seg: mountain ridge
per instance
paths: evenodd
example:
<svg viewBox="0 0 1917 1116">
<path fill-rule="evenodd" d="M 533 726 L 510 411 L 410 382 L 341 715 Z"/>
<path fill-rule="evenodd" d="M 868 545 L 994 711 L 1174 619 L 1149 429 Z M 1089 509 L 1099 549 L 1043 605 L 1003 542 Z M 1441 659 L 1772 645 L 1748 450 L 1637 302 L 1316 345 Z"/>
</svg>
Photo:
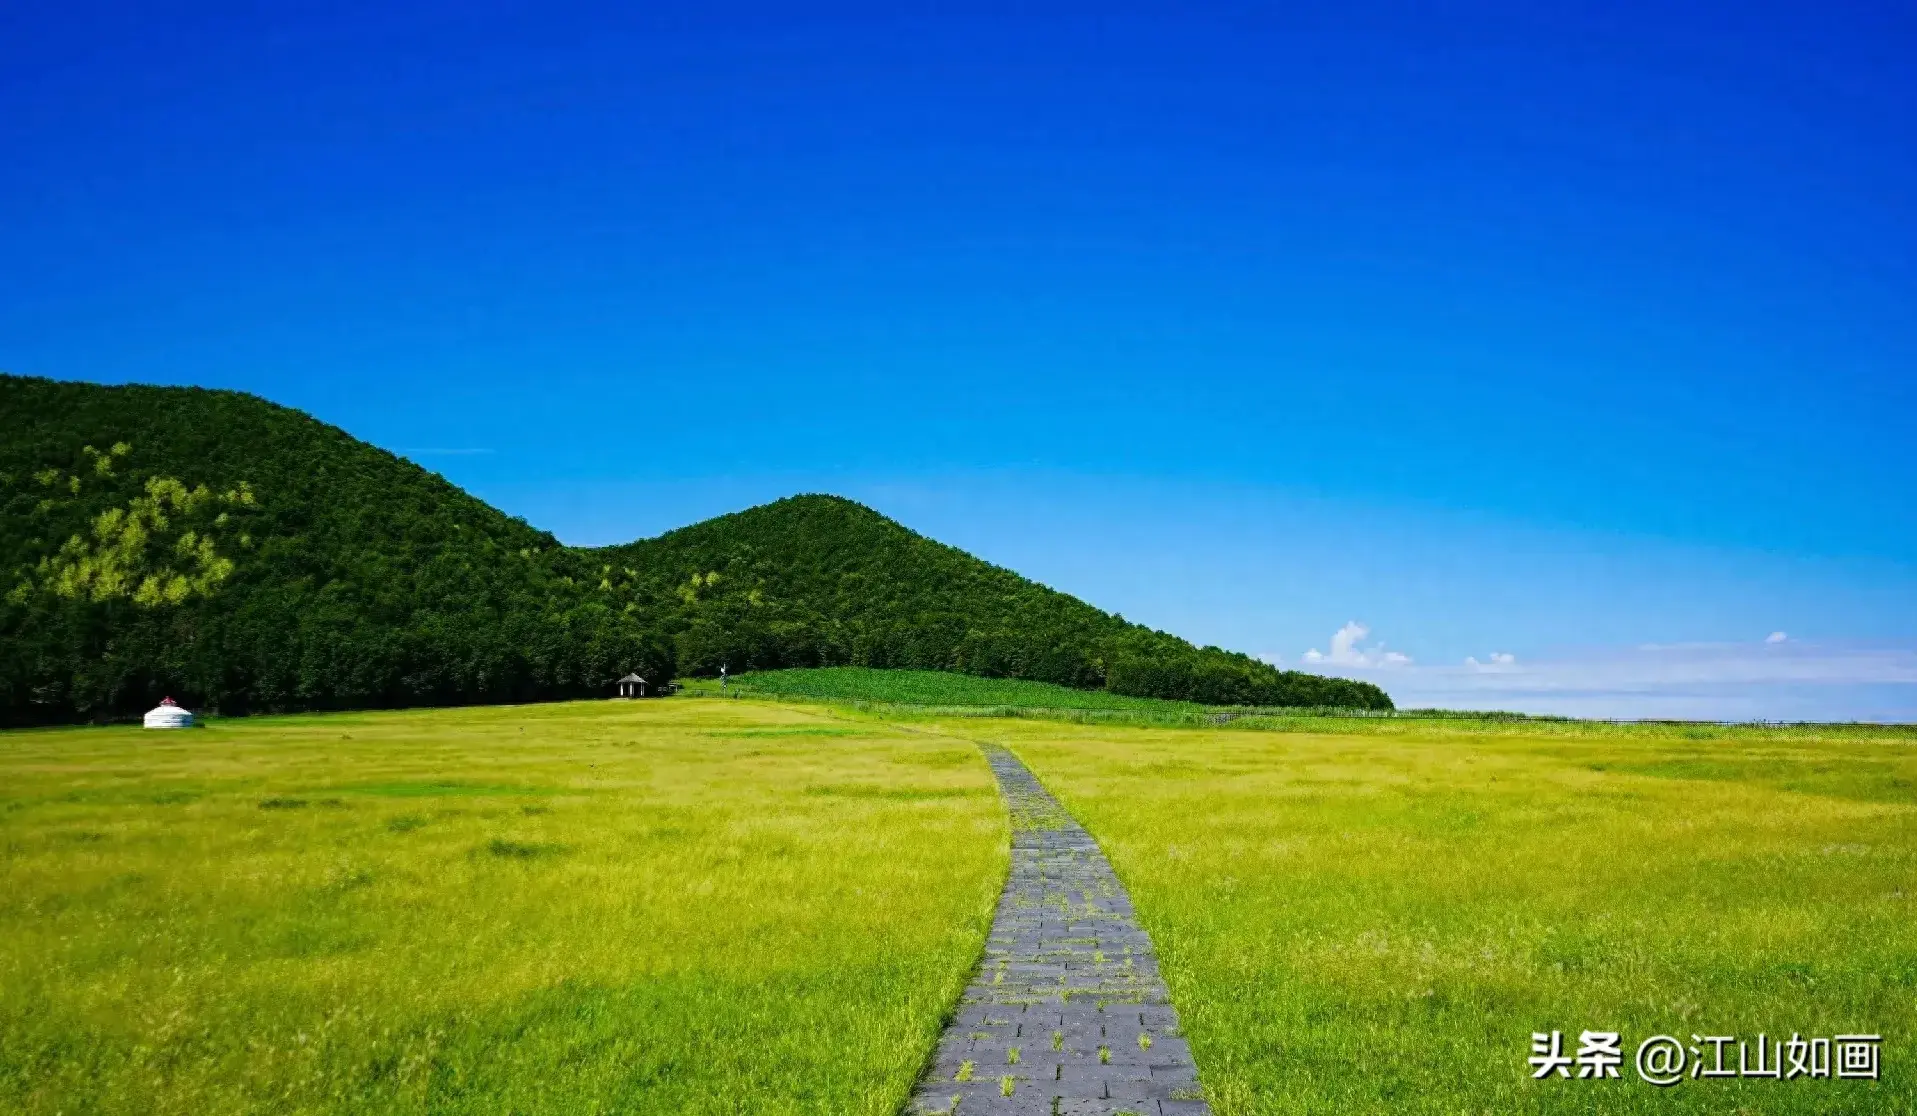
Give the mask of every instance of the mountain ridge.
<svg viewBox="0 0 1917 1116">
<path fill-rule="evenodd" d="M 0 607 L 0 714 L 10 724 L 112 718 L 142 709 L 164 693 L 223 713 L 536 700 L 595 696 L 627 669 L 652 677 L 798 666 L 897 666 L 1019 678 L 1211 704 L 1390 706 L 1376 686 L 1278 670 L 1244 656 L 1150 630 L 929 538 L 851 500 L 823 494 L 797 495 L 613 547 L 572 548 L 413 463 L 300 412 L 245 393 L 203 388 L 110 386 L 0 375 Z"/>
</svg>

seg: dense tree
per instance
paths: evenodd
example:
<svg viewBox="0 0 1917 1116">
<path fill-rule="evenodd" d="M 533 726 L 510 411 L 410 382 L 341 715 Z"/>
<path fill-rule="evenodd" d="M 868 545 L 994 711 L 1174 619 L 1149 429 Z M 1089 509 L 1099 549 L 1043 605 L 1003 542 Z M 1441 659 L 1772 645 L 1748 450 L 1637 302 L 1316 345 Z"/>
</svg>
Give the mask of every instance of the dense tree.
<svg viewBox="0 0 1917 1116">
<path fill-rule="evenodd" d="M 1232 704 L 1390 708 L 1389 697 L 1368 683 L 1277 670 L 1245 655 L 1204 647 L 1134 624 L 916 533 L 851 500 L 808 494 L 720 517 L 651 539 L 597 551 L 650 629 L 672 634 L 682 673 L 833 665 L 929 669 L 1044 681 L 1133 695 Z"/>
<path fill-rule="evenodd" d="M 99 386 L 7 377 L 0 382 L 0 674 L 0 713 L 11 723 L 107 717 L 142 710 L 164 695 L 225 712 L 534 700 L 607 693 L 607 683 L 628 669 L 663 678 L 673 673 L 670 644 L 612 603 L 582 589 L 590 567 L 581 553 L 469 496 L 433 474 L 298 412 L 237 393 L 193 389 Z"/>
<path fill-rule="evenodd" d="M 163 695 L 224 712 L 540 700 L 607 693 L 610 680 L 630 669 L 654 678 L 789 666 L 852 665 L 949 670 L 1216 703 L 1389 707 L 1375 686 L 1296 673 L 1146 629 L 918 535 L 858 504 L 828 496 L 798 496 L 632 544 L 595 550 L 569 548 L 407 461 L 297 412 L 239 393 L 185 388 L 109 387 L 0 376 L 0 716 L 10 723 L 103 718 L 142 710 Z"/>
</svg>

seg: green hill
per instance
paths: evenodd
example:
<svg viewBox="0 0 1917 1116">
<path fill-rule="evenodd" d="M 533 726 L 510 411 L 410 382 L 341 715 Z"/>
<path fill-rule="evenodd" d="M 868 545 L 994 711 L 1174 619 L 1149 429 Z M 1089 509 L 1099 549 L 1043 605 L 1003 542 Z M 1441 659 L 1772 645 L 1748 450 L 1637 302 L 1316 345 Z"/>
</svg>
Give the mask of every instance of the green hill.
<svg viewBox="0 0 1917 1116">
<path fill-rule="evenodd" d="M 856 502 L 809 494 L 719 517 L 651 539 L 598 551 L 615 586 L 630 593 L 649 628 L 672 634 L 682 674 L 716 674 L 722 665 L 735 671 L 842 665 L 946 671 L 1047 682 L 1126 695 L 1205 703 L 1390 708 L 1387 695 L 1367 683 L 1276 670 L 1261 661 L 1145 628 L 920 535 Z"/>
<path fill-rule="evenodd" d="M 92 718 L 140 711 L 164 695 L 223 712 L 533 700 L 604 694 L 606 680 L 629 668 L 665 677 L 673 668 L 669 645 L 585 589 L 588 569 L 580 554 L 403 459 L 292 410 L 238 393 L 181 388 L 111 387 L 0 377 L 0 608 L 0 700 L 11 723 Z"/>
<path fill-rule="evenodd" d="M 164 695 L 223 712 L 540 700 L 607 693 L 609 680 L 634 668 L 647 676 L 838 665 L 935 669 L 1214 704 L 1389 706 L 1375 686 L 1276 670 L 1248 658 L 1150 631 L 923 537 L 860 505 L 830 496 L 795 497 L 620 547 L 572 549 L 411 463 L 298 412 L 244 394 L 191 388 L 111 387 L 2 376 L 0 380 L 0 715 L 8 724 L 88 719 L 139 712 Z"/>
</svg>

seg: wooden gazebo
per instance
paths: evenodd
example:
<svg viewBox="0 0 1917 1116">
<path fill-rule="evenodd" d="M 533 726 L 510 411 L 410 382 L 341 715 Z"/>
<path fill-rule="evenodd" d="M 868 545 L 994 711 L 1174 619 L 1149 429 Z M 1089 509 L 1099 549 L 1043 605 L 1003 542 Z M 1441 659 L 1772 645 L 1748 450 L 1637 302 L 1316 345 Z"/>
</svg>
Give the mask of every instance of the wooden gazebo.
<svg viewBox="0 0 1917 1116">
<path fill-rule="evenodd" d="M 618 698 L 641 698 L 646 696 L 648 683 L 646 679 L 634 673 L 629 674 L 617 680 Z"/>
</svg>

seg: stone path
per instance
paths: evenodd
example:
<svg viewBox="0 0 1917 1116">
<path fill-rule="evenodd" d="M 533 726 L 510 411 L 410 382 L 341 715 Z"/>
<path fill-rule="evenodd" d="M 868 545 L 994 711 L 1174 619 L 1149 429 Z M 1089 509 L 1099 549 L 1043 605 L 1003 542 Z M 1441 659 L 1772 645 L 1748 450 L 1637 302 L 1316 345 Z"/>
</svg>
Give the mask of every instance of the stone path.
<svg viewBox="0 0 1917 1116">
<path fill-rule="evenodd" d="M 1129 899 L 1093 838 L 1063 810 L 1010 751 L 982 743 L 1012 817 L 1012 868 L 998 907 L 981 970 L 966 991 L 955 1019 L 943 1034 L 936 1057 L 907 1108 L 908 1113 L 1013 1114 L 1020 1116 L 1208 1116 L 1210 1109 L 1200 1097 L 1195 1066 L 1159 973 L 1150 940 L 1135 921 Z"/>
</svg>

